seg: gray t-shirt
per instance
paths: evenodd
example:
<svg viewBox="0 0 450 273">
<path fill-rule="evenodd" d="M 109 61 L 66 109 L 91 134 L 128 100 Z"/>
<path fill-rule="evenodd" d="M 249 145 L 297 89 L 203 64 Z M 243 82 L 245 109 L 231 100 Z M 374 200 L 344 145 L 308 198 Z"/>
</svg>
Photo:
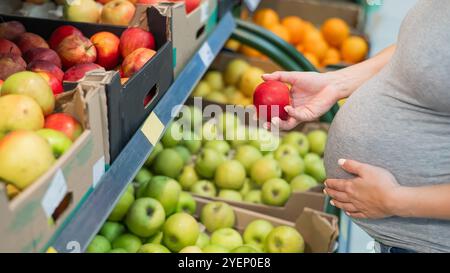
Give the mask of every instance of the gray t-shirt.
<svg viewBox="0 0 450 273">
<path fill-rule="evenodd" d="M 390 63 L 378 74 L 356 91 L 338 113 L 331 127 L 325 157 L 328 178 L 346 178 L 351 177 L 339 168 L 337 162 L 339 158 L 352 159 L 384 168 L 392 172 L 401 185 L 413 187 L 450 183 L 450 0 L 420 0 L 407 16 L 402 24 L 396 51 Z M 450 221 L 426 219 L 392 217 L 380 220 L 354 220 L 373 238 L 387 245 L 406 248 L 420 252 L 450 252 Z"/>
</svg>

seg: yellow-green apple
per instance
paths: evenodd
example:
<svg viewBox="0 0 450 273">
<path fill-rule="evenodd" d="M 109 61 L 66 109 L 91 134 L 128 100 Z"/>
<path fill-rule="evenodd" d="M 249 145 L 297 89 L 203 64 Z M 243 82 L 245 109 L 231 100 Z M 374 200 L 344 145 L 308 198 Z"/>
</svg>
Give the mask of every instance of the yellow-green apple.
<svg viewBox="0 0 450 273">
<path fill-rule="evenodd" d="M 262 189 L 262 202 L 267 205 L 276 206 L 283 206 L 291 196 L 291 189 L 289 183 L 282 179 L 278 178 L 274 178 L 267 181 L 263 184 Z"/>
<path fill-rule="evenodd" d="M 208 235 L 204 232 L 200 232 L 197 240 L 195 244 L 197 246 L 201 248 L 202 248 L 210 244 L 210 239 Z"/>
<path fill-rule="evenodd" d="M 249 145 L 242 145 L 237 148 L 234 157 L 234 159 L 238 161 L 243 165 L 249 175 L 252 166 L 255 162 L 262 158 L 262 154 L 261 153 L 258 149 L 253 146 Z"/>
<path fill-rule="evenodd" d="M 211 202 L 204 206 L 201 212 L 200 218 L 202 223 L 206 228 L 209 232 L 213 232 L 216 230 L 223 228 L 230 228 L 234 226 L 235 222 L 235 215 L 232 207 L 227 204 L 223 202 Z"/>
<path fill-rule="evenodd" d="M 23 56 L 24 60 L 28 63 L 35 61 L 47 61 L 52 63 L 61 68 L 62 64 L 61 65 L 61 60 L 57 53 L 53 50 L 48 48 L 35 48 L 28 50 Z"/>
<path fill-rule="evenodd" d="M 252 165 L 250 173 L 252 180 L 261 186 L 268 180 L 274 178 L 280 178 L 282 174 L 282 173 L 281 169 L 276 160 L 266 157 L 264 157 L 258 160 Z"/>
<path fill-rule="evenodd" d="M 298 150 L 297 149 L 294 145 L 288 144 L 282 144 L 278 146 L 279 147 L 275 150 L 274 155 L 275 159 L 278 160 L 285 156 L 299 156 Z"/>
<path fill-rule="evenodd" d="M 9 94 L 20 94 L 27 95 L 31 97 L 36 100 L 41 107 L 43 111 L 44 115 L 48 115 L 53 112 L 55 105 L 55 99 L 52 91 L 49 85 L 46 80 L 36 73 L 27 71 L 23 71 L 12 75 L 6 79 L 2 88 L 2 95 Z"/>
<path fill-rule="evenodd" d="M 48 43 L 51 49 L 56 50 L 61 41 L 65 38 L 71 35 L 76 35 L 83 36 L 83 34 L 80 30 L 73 26 L 69 25 L 63 25 L 54 30 L 50 37 L 48 41 Z"/>
<path fill-rule="evenodd" d="M 112 70 L 118 65 L 120 56 L 119 49 L 120 39 L 114 34 L 110 32 L 102 31 L 104 32 L 99 32 L 94 35 L 90 38 L 91 42 L 95 45 L 97 52 L 97 59 L 96 63 L 103 67 L 107 70 Z"/>
<path fill-rule="evenodd" d="M 155 50 L 155 39 L 152 33 L 143 29 L 136 27 L 130 27 L 121 34 L 120 41 L 120 46 L 119 46 L 122 57 L 125 58 L 136 50 L 140 48 L 145 48 Z"/>
<path fill-rule="evenodd" d="M 151 167 L 152 164 L 155 159 L 160 152 L 164 149 L 161 143 L 159 141 L 153 148 L 153 149 L 151 153 L 147 159 L 145 163 L 146 168 L 147 167 Z"/>
<path fill-rule="evenodd" d="M 210 244 L 202 248 L 203 253 L 229 253 L 229 251 L 228 249 L 223 247 L 219 245 Z"/>
<path fill-rule="evenodd" d="M 68 36 L 61 41 L 56 50 L 61 59 L 63 67 L 66 69 L 78 64 L 91 63 L 95 63 L 97 56 L 97 52 L 95 47 L 91 41 L 87 38 L 76 34 L 71 34 L 73 35 Z"/>
<path fill-rule="evenodd" d="M 309 132 L 307 136 L 310 146 L 310 151 L 319 155 L 322 156 L 325 150 L 325 148 L 327 140 L 327 133 L 322 130 L 316 130 Z"/>
<path fill-rule="evenodd" d="M 125 249 L 128 253 L 136 253 L 139 249 L 141 247 L 142 243 L 141 239 L 137 236 L 128 232 L 117 237 L 112 243 L 112 248 L 116 249 L 119 248 Z"/>
<path fill-rule="evenodd" d="M 129 210 L 126 217 L 125 222 L 129 230 L 135 234 L 142 237 L 149 237 L 155 234 L 160 230 L 164 223 L 166 217 L 163 206 L 155 199 L 146 197 L 144 198 L 140 198 L 135 201 Z"/>
<path fill-rule="evenodd" d="M 231 148 L 228 142 L 224 140 L 210 140 L 205 143 L 204 148 L 210 148 L 215 150 L 224 155 L 225 155 L 229 152 Z"/>
<path fill-rule="evenodd" d="M 120 198 L 108 217 L 108 220 L 113 221 L 121 221 L 125 217 L 135 200 L 134 196 L 130 193 L 129 192 L 125 192 Z"/>
<path fill-rule="evenodd" d="M 296 147 L 298 151 L 301 156 L 305 156 L 308 153 L 309 149 L 309 144 L 307 136 L 305 134 L 298 132 L 291 132 L 282 137 L 282 143 L 286 144 L 290 144 Z"/>
<path fill-rule="evenodd" d="M 114 241 L 116 238 L 125 232 L 125 227 L 123 224 L 116 222 L 108 221 L 103 224 L 103 225 L 99 233 L 99 234 L 103 236 L 110 242 Z"/>
<path fill-rule="evenodd" d="M 216 170 L 215 175 L 215 182 L 218 187 L 222 189 L 237 190 L 241 189 L 245 181 L 246 177 L 246 173 L 244 168 L 240 162 L 236 160 L 230 160 L 224 162 L 220 164 Z"/>
<path fill-rule="evenodd" d="M 149 244 L 149 243 L 156 244 L 161 244 L 162 242 L 163 237 L 163 233 L 162 231 L 158 231 L 157 233 L 147 238 L 146 243 Z"/>
<path fill-rule="evenodd" d="M 52 166 L 55 161 L 51 147 L 47 141 L 33 131 L 18 130 L 10 133 L 3 137 L 0 141 L 0 178 L 5 181 L 7 181 L 19 189 L 24 189 L 34 182 Z"/>
<path fill-rule="evenodd" d="M 97 64 L 93 63 L 85 63 L 81 64 L 78 64 L 73 66 L 67 70 L 64 74 L 64 76 L 63 81 L 74 82 L 76 82 L 84 78 L 86 74 L 87 73 L 91 71 L 99 69 L 103 69 L 102 67 Z"/>
<path fill-rule="evenodd" d="M 219 245 L 228 249 L 229 250 L 239 247 L 243 245 L 243 240 L 240 234 L 235 230 L 231 228 L 222 228 L 215 231 L 211 234 L 211 244 L 215 245 Z"/>
<path fill-rule="evenodd" d="M 5 80 L 9 77 L 14 74 L 25 70 L 25 68 L 23 64 L 24 63 L 23 59 L 19 56 L 17 55 L 5 54 L 1 54 L 0 57 L 0 80 Z"/>
<path fill-rule="evenodd" d="M 183 145 L 187 148 L 189 149 L 189 150 L 192 154 L 196 154 L 200 151 L 202 144 L 201 138 L 194 132 L 188 131 L 183 133 L 183 139 L 181 143 Z"/>
<path fill-rule="evenodd" d="M 22 54 L 21 50 L 17 47 L 17 45 L 10 41 L 2 38 L 0 38 L 0 54 L 7 54 L 22 55 Z"/>
<path fill-rule="evenodd" d="M 232 250 L 231 249 L 231 253 L 262 253 L 252 245 L 243 245 L 241 246 L 236 248 Z"/>
<path fill-rule="evenodd" d="M 225 86 L 222 74 L 220 71 L 210 71 L 205 74 L 204 79 L 212 89 L 214 91 L 222 91 Z"/>
<path fill-rule="evenodd" d="M 65 1 L 64 9 L 63 11 L 65 19 L 71 21 L 77 22 L 98 23 L 100 16 L 100 12 L 99 7 L 94 0 L 79 0 L 75 1 Z"/>
<path fill-rule="evenodd" d="M 58 80 L 62 82 L 63 81 L 64 73 L 61 69 L 54 64 L 47 61 L 34 61 L 30 63 L 29 63 L 27 67 L 28 72 L 29 71 L 36 72 L 46 72 L 55 76 Z"/>
<path fill-rule="evenodd" d="M 63 133 L 67 136 L 74 142 L 82 133 L 83 129 L 81 125 L 75 118 L 70 115 L 66 113 L 55 113 L 46 117 L 45 122 L 44 128 L 53 129 L 59 131 Z"/>
<path fill-rule="evenodd" d="M 169 249 L 162 245 L 158 244 L 153 244 L 149 243 L 151 244 L 145 244 L 140 247 L 137 252 L 138 253 L 171 253 Z"/>
<path fill-rule="evenodd" d="M 19 36 L 26 32 L 26 30 L 23 24 L 17 21 L 7 21 L 9 22 L 4 22 L 0 23 L 0 38 L 6 39 L 11 41 L 15 41 Z"/>
<path fill-rule="evenodd" d="M 176 146 L 180 141 L 180 140 L 183 136 L 183 129 L 179 123 L 177 122 L 172 122 L 169 126 L 161 139 L 161 142 L 165 148 L 172 148 Z"/>
<path fill-rule="evenodd" d="M 300 233 L 295 229 L 291 227 L 287 226 L 277 226 L 267 235 L 264 246 L 265 251 L 269 253 L 303 253 L 305 248 L 304 240 Z"/>
<path fill-rule="evenodd" d="M 140 48 L 134 51 L 125 58 L 122 64 L 122 70 L 125 77 L 130 77 L 140 70 L 156 53 L 155 51 L 150 49 L 144 48 Z"/>
<path fill-rule="evenodd" d="M 202 249 L 200 247 L 196 246 L 188 246 L 179 251 L 179 253 L 202 253 Z"/>
<path fill-rule="evenodd" d="M 209 85 L 205 80 L 201 80 L 197 85 L 192 93 L 192 96 L 195 97 L 204 97 L 208 95 L 208 94 L 212 92 L 212 88 Z"/>
<path fill-rule="evenodd" d="M 181 192 L 179 198 L 177 205 L 176 212 L 184 212 L 192 215 L 195 213 L 196 209 L 196 204 L 195 200 L 191 194 L 186 192 Z"/>
<path fill-rule="evenodd" d="M 319 185 L 316 180 L 312 177 L 308 175 L 304 174 L 295 177 L 291 180 L 290 184 L 292 192 L 305 192 Z"/>
<path fill-rule="evenodd" d="M 223 189 L 221 190 L 220 190 L 217 197 L 227 200 L 233 201 L 237 201 L 239 202 L 243 200 L 243 198 L 239 191 L 233 190 Z"/>
<path fill-rule="evenodd" d="M 86 250 L 86 253 L 106 253 L 111 250 L 111 244 L 104 236 L 100 235 L 96 235 L 93 239 L 88 246 Z"/>
<path fill-rule="evenodd" d="M 260 219 L 252 221 L 250 224 L 248 224 L 244 231 L 243 235 L 243 239 L 245 243 L 245 244 L 249 244 L 258 246 L 261 250 L 262 249 L 267 236 L 273 229 L 273 225 L 269 222 L 265 220 Z"/>
<path fill-rule="evenodd" d="M 312 153 L 308 153 L 304 158 L 305 166 L 305 173 L 313 177 L 317 182 L 322 183 L 326 178 L 326 173 L 323 160 L 316 154 Z"/>
<path fill-rule="evenodd" d="M 258 204 L 262 204 L 262 194 L 261 190 L 250 190 L 244 197 L 244 201 L 249 203 Z"/>
<path fill-rule="evenodd" d="M 215 197 L 217 192 L 215 186 L 212 182 L 205 180 L 200 180 L 193 184 L 190 190 L 192 193 L 200 196 L 209 197 Z"/>
<path fill-rule="evenodd" d="M 240 193 L 242 200 L 244 196 L 252 189 L 251 182 L 249 178 L 246 178 L 242 187 L 239 191 L 239 192 Z"/>
<path fill-rule="evenodd" d="M 179 180 L 178 181 L 183 189 L 184 190 L 190 190 L 193 185 L 199 180 L 199 178 L 197 174 L 193 165 L 188 165 L 183 168 L 183 169 L 177 180 Z"/>
<path fill-rule="evenodd" d="M 217 168 L 224 160 L 224 156 L 215 150 L 206 148 L 202 150 L 198 157 L 196 161 L 195 169 L 198 174 L 202 177 L 207 178 L 213 178 Z"/>
<path fill-rule="evenodd" d="M 172 178 L 177 178 L 181 172 L 183 168 L 184 164 L 183 160 L 179 154 L 173 149 L 169 148 L 170 149 L 165 149 L 160 153 L 158 155 L 155 160 L 153 164 L 153 170 L 155 174 L 162 175 Z"/>
<path fill-rule="evenodd" d="M 186 213 L 182 212 L 181 213 L 177 213 L 169 217 L 164 224 L 163 231 L 164 235 L 163 240 L 164 245 L 168 247 L 172 252 L 178 252 L 185 247 L 195 245 L 196 241 L 197 241 L 200 230 L 199 226 L 196 220 L 190 215 Z"/>
<path fill-rule="evenodd" d="M 168 177 L 160 176 L 154 176 L 148 184 L 145 192 L 145 196 L 148 197 L 153 198 L 160 202 L 164 209 L 166 217 L 172 214 L 176 211 L 181 191 L 181 186 L 175 180 Z"/>
<path fill-rule="evenodd" d="M 61 156 L 67 151 L 69 150 L 72 145 L 72 141 L 63 133 L 62 132 L 51 129 L 42 129 L 37 131 L 37 135 L 38 134 L 42 137 L 47 140 L 52 148 L 53 153 L 55 157 L 55 158 L 59 158 Z"/>
<path fill-rule="evenodd" d="M 130 22 L 133 18 L 135 13 L 136 8 L 130 1 L 124 0 L 114 0 L 105 4 L 102 10 L 101 15 L 101 22 L 107 24 L 115 25 L 128 26 Z"/>
<path fill-rule="evenodd" d="M 299 175 L 303 173 L 305 169 L 305 165 L 303 160 L 300 156 L 296 154 L 297 155 L 290 155 L 284 156 L 277 160 L 281 169 L 282 169 L 283 178 L 287 181 L 291 181 L 294 177 Z"/>
<path fill-rule="evenodd" d="M 184 146 L 178 145 L 173 148 L 180 156 L 183 160 L 184 164 L 186 164 L 190 163 L 191 159 L 191 154 L 189 150 Z"/>
<path fill-rule="evenodd" d="M 16 41 L 16 44 L 20 49 L 23 55 L 24 54 L 29 50 L 35 48 L 49 48 L 49 46 L 45 40 L 40 36 L 36 34 L 28 32 L 25 32 L 18 37 Z"/>
<path fill-rule="evenodd" d="M 142 167 L 139 171 L 134 179 L 134 181 L 136 181 L 138 185 L 141 185 L 150 182 L 153 176 L 151 172 L 147 169 L 144 167 Z"/>
<path fill-rule="evenodd" d="M 240 79 L 245 72 L 250 66 L 245 60 L 240 59 L 236 58 L 228 63 L 225 70 L 224 75 L 224 79 L 225 83 L 229 86 L 234 86 L 238 84 L 240 80 Z"/>
<path fill-rule="evenodd" d="M 48 73 L 50 72 L 36 72 L 45 79 L 51 88 L 53 93 L 55 96 L 64 92 L 64 89 L 61 81 L 57 79 L 55 75 Z"/>
</svg>

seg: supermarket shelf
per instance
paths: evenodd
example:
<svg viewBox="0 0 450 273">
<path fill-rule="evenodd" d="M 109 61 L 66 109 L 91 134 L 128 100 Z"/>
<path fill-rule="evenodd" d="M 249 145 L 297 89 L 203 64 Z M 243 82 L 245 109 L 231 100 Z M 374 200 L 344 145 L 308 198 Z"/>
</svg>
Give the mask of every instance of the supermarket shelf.
<svg viewBox="0 0 450 273">
<path fill-rule="evenodd" d="M 58 252 L 71 252 L 84 251 L 89 243 L 99 230 L 123 192 L 136 175 L 157 142 L 164 132 L 167 126 L 173 119 L 172 110 L 178 105 L 183 105 L 196 85 L 207 70 L 213 60 L 218 54 L 236 27 L 235 21 L 229 11 L 222 19 L 195 56 L 190 61 L 144 123 L 140 130 L 138 130 L 110 168 L 104 175 L 96 187 L 79 206 L 76 210 L 50 241 L 48 246 L 53 248 Z"/>
</svg>

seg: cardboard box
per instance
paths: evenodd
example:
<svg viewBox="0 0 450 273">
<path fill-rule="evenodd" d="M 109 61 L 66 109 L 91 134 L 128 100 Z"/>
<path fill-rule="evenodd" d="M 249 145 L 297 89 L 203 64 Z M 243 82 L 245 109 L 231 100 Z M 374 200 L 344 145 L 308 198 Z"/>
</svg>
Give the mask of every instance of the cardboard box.
<svg viewBox="0 0 450 273">
<path fill-rule="evenodd" d="M 260 219 L 267 220 L 275 226 L 285 225 L 293 227 L 303 236 L 305 243 L 305 253 L 326 253 L 334 251 L 339 232 L 338 224 L 338 220 L 336 216 L 331 215 L 311 209 L 305 209 L 302 213 L 297 215 L 292 221 L 288 221 L 277 218 L 236 207 L 233 207 L 236 218 L 235 229 L 242 234 L 249 223 L 255 220 Z M 197 205 L 196 216 L 199 216 L 203 207 L 212 201 L 205 199 L 196 197 Z"/>
<path fill-rule="evenodd" d="M 56 111 L 69 113 L 79 120 L 84 129 L 83 133 L 74 143 L 70 150 L 60 157 L 50 169 L 35 182 L 10 201 L 6 193 L 5 184 L 0 183 L 0 252 L 39 252 L 62 224 L 84 196 L 99 180 L 105 170 L 105 160 L 103 147 L 102 116 L 101 118 L 100 96 L 101 86 L 78 86 L 75 90 L 61 94 L 57 97 Z"/>
</svg>

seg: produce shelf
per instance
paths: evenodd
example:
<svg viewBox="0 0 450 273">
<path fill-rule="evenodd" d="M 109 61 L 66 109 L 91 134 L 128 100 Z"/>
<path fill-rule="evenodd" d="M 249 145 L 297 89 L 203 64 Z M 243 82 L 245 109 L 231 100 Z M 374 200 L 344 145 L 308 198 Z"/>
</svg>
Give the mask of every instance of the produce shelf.
<svg viewBox="0 0 450 273">
<path fill-rule="evenodd" d="M 43 251 L 70 252 L 83 252 L 101 227 L 121 195 L 143 165 L 146 159 L 174 117 L 173 109 L 178 105 L 183 105 L 194 88 L 208 69 L 213 60 L 217 56 L 236 27 L 236 23 L 230 12 L 227 12 L 202 46 L 186 66 L 141 127 L 135 134 L 108 170 L 103 176 L 95 188 L 91 190 L 49 242 Z"/>
</svg>

